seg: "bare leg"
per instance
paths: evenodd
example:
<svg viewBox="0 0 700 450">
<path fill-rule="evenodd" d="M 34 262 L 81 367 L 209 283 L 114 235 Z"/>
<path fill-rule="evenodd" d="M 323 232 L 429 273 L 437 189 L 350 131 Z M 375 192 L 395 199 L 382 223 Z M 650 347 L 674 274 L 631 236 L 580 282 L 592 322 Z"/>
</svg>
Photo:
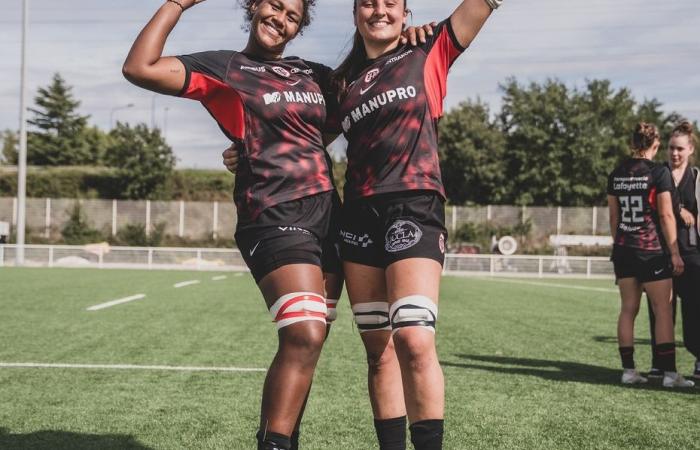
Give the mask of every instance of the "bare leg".
<svg viewBox="0 0 700 450">
<path fill-rule="evenodd" d="M 394 335 L 394 342 L 401 369 L 407 411 L 409 420 L 412 424 L 418 421 L 444 418 L 444 379 L 437 355 L 435 344 L 435 334 L 424 327 L 413 326 L 400 329 Z M 442 267 L 439 263 L 431 259 L 413 258 L 396 262 L 388 267 L 386 273 L 388 298 L 391 303 L 408 296 L 417 295 L 425 296 L 437 304 Z"/>
<path fill-rule="evenodd" d="M 635 319 L 639 310 L 642 288 L 639 282 L 634 278 L 624 278 L 617 281 L 621 297 L 621 308 L 618 320 L 617 332 L 618 338 L 618 345 L 621 347 L 630 347 L 634 346 L 634 325 Z"/>
<path fill-rule="evenodd" d="M 260 430 L 264 432 L 272 432 L 287 436 L 291 436 L 301 412 L 311 385 L 314 372 L 326 334 L 325 324 L 319 321 L 303 321 L 280 329 L 278 333 L 279 341 L 278 350 L 268 371 L 263 390 Z M 270 273 L 260 281 L 259 287 L 269 308 L 283 295 L 295 292 L 312 292 L 323 296 L 324 290 L 322 272 L 318 266 L 306 264 L 295 264 L 284 266 Z"/>
</svg>

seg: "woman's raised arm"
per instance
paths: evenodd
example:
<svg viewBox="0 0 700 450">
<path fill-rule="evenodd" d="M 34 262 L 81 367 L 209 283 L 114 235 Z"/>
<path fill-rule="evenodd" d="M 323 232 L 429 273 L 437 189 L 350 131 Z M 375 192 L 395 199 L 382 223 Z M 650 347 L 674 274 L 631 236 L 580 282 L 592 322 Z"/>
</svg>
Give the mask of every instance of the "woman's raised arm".
<svg viewBox="0 0 700 450">
<path fill-rule="evenodd" d="M 502 4 L 502 0 L 463 0 L 451 16 L 451 23 L 456 38 L 463 47 L 468 47 L 479 32 L 493 10 Z"/>
<path fill-rule="evenodd" d="M 122 72 L 127 80 L 140 87 L 163 94 L 176 95 L 182 90 L 186 76 L 184 65 L 175 57 L 162 57 L 163 49 L 167 38 L 179 20 L 183 12 L 193 6 L 206 0 L 169 0 L 162 5 L 135 40 L 123 66 Z"/>
</svg>

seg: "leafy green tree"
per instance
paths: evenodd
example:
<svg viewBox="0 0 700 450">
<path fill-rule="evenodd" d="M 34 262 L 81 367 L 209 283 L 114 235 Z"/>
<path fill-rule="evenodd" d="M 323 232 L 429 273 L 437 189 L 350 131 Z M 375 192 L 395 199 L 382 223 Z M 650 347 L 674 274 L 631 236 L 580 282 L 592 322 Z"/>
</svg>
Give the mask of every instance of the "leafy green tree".
<svg viewBox="0 0 700 450">
<path fill-rule="evenodd" d="M 122 197 L 132 199 L 138 199 L 157 198 L 160 192 L 173 171 L 176 161 L 171 148 L 166 142 L 162 136 L 159 129 L 150 129 L 144 124 L 137 125 L 133 128 L 127 124 L 119 123 L 110 133 L 110 137 L 105 156 L 106 165 L 117 168 L 122 185 L 121 189 Z"/>
<path fill-rule="evenodd" d="M 73 98 L 72 89 L 59 74 L 55 74 L 50 85 L 39 89 L 35 99 L 36 108 L 29 108 L 34 116 L 28 123 L 34 127 L 28 135 L 28 151 L 27 160 L 29 164 L 54 166 L 59 165 L 88 165 L 98 163 L 99 155 L 89 146 L 85 136 L 89 116 L 83 116 L 76 112 L 81 103 Z"/>
<path fill-rule="evenodd" d="M 442 118 L 439 127 L 440 142 L 439 153 L 442 177 L 448 199 L 455 204 L 474 203 L 481 204 L 502 202 L 507 194 L 507 182 L 503 161 L 505 150 L 505 138 L 497 125 L 489 119 L 489 107 L 479 101 L 473 102 L 467 101 L 461 103 Z"/>
<path fill-rule="evenodd" d="M 0 140 L 2 143 L 2 147 L 0 155 L 0 162 L 12 165 L 16 165 L 18 161 L 18 154 L 19 140 L 18 133 L 8 129 L 5 129 L 0 135 Z"/>
<path fill-rule="evenodd" d="M 675 115 L 664 115 L 657 100 L 648 100 L 639 104 L 627 88 L 614 90 L 608 80 L 592 80 L 587 82 L 585 89 L 569 88 L 560 80 L 549 80 L 541 84 L 520 85 L 515 79 L 510 79 L 501 86 L 504 93 L 502 110 L 500 116 L 501 125 L 506 137 L 508 150 L 506 154 L 508 178 L 511 182 L 508 201 L 518 204 L 585 206 L 604 203 L 607 176 L 616 164 L 629 155 L 629 139 L 636 123 L 641 120 L 652 121 L 665 130 Z"/>
</svg>

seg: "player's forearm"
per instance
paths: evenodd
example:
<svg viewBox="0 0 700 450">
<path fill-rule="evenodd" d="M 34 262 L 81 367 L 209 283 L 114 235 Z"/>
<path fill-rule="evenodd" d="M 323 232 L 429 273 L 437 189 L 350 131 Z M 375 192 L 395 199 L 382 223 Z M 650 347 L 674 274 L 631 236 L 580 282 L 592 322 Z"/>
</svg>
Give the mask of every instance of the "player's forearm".
<svg viewBox="0 0 700 450">
<path fill-rule="evenodd" d="M 463 0 L 462 2 L 454 12 L 451 17 L 451 24 L 456 37 L 462 47 L 468 47 L 477 35 L 493 11 L 492 6 L 485 0 Z"/>
<path fill-rule="evenodd" d="M 662 231 L 667 244 L 670 251 L 672 255 L 679 255 L 679 250 L 677 240 L 676 220 L 672 211 L 660 215 L 660 219 Z"/>
<path fill-rule="evenodd" d="M 162 57 L 162 54 L 167 38 L 178 22 L 183 11 L 175 2 L 165 2 L 159 9 L 138 36 L 134 42 L 123 66 L 123 75 L 134 84 L 150 89 L 148 81 L 154 78 L 154 67 Z"/>
</svg>

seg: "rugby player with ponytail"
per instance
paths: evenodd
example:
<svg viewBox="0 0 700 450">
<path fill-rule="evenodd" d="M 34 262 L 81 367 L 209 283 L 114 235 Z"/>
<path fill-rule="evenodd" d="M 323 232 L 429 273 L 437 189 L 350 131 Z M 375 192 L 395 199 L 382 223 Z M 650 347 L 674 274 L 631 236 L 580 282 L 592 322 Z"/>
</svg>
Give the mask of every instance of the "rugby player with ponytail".
<svg viewBox="0 0 700 450">
<path fill-rule="evenodd" d="M 672 199 L 673 183 L 671 174 L 667 167 L 652 161 L 658 150 L 661 141 L 657 129 L 653 124 L 639 123 L 632 137 L 632 157 L 624 161 L 610 173 L 608 180 L 607 195 L 609 208 L 610 228 L 614 243 L 611 259 L 613 263 L 621 298 L 621 306 L 617 329 L 619 352 L 623 369 L 621 380 L 622 384 L 635 384 L 648 382 L 636 369 L 634 359 L 634 323 L 639 309 L 642 290 L 647 292 L 656 317 L 655 332 L 657 343 L 654 349 L 658 368 L 664 372 L 663 386 L 668 387 L 686 388 L 694 386 L 693 382 L 684 379 L 677 371 L 671 301 L 672 277 L 681 275 L 684 270 L 684 263 L 679 251 Z"/>
<path fill-rule="evenodd" d="M 346 181 L 340 228 L 341 250 L 348 292 L 358 328 L 367 353 L 369 391 L 381 450 L 405 449 L 407 419 L 413 445 L 418 450 L 442 449 L 444 422 L 444 381 L 436 350 L 435 339 L 440 281 L 447 237 L 444 206 L 445 198 L 438 158 L 437 122 L 442 115 L 448 72 L 453 63 L 469 46 L 493 11 L 503 0 L 463 0 L 451 16 L 437 25 L 432 35 L 425 44 L 412 48 L 401 43 L 400 36 L 410 14 L 408 0 L 351 0 L 356 29 L 352 50 L 334 73 L 340 103 L 338 128 L 348 141 Z"/>
</svg>

